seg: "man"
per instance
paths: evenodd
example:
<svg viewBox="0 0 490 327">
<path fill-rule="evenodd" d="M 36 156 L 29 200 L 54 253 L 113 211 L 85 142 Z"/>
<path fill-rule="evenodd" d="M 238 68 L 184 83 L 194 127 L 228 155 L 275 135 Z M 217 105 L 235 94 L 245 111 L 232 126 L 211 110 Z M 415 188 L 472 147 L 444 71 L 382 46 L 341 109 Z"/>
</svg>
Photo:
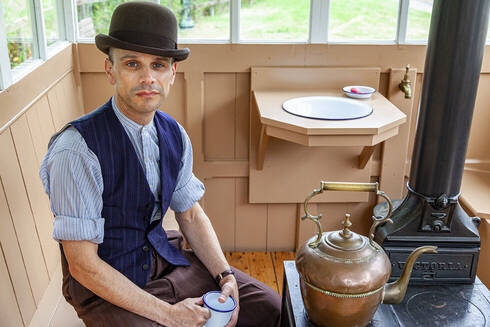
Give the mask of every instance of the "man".
<svg viewBox="0 0 490 327">
<path fill-rule="evenodd" d="M 114 96 L 107 103 L 90 114 L 71 122 L 52 138 L 40 172 L 55 218 L 53 236 L 61 243 L 63 276 L 63 294 L 87 326 L 203 326 L 211 313 L 203 307 L 202 295 L 209 291 L 221 290 L 220 301 L 224 302 L 231 295 L 238 303 L 227 326 L 279 326 L 280 297 L 268 287 L 228 265 L 210 222 L 198 203 L 204 192 L 203 184 L 192 174 L 192 150 L 189 138 L 183 128 L 169 116 L 157 110 L 163 103 L 175 78 L 177 62 L 187 58 L 190 50 L 177 48 L 177 22 L 171 11 L 155 3 L 136 2 L 121 4 L 113 13 L 109 34 L 96 36 L 96 46 L 107 55 L 105 69 L 108 80 L 114 87 Z M 165 233 L 160 221 L 169 206 L 176 212 L 176 220 L 194 252 L 182 249 L 182 237 L 176 232 Z"/>
</svg>

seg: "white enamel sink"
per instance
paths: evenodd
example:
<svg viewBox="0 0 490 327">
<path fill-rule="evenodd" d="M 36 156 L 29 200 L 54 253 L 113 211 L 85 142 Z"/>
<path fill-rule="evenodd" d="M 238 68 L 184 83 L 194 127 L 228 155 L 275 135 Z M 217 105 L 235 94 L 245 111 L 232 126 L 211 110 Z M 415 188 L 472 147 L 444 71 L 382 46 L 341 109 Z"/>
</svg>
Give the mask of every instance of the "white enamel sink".
<svg viewBox="0 0 490 327">
<path fill-rule="evenodd" d="M 362 118 L 370 115 L 373 111 L 373 107 L 367 104 L 357 100 L 348 99 L 340 97 L 326 96 L 311 96 L 307 97 L 300 97 L 291 99 L 284 102 L 282 106 L 285 111 L 291 114 L 303 117 L 316 119 L 329 120 L 346 120 Z"/>
</svg>

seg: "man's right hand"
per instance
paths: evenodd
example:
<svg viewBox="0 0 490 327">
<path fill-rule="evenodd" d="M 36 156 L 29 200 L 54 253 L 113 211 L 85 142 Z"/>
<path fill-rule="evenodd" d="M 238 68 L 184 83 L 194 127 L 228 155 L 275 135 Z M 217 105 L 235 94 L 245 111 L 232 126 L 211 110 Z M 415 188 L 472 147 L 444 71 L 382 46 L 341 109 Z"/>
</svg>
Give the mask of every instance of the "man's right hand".
<svg viewBox="0 0 490 327">
<path fill-rule="evenodd" d="M 202 307 L 203 303 L 203 299 L 202 298 L 188 298 L 181 301 L 172 306 L 172 313 L 170 319 L 173 323 L 167 327 L 202 327 L 210 317 L 210 311 L 206 308 Z"/>
</svg>

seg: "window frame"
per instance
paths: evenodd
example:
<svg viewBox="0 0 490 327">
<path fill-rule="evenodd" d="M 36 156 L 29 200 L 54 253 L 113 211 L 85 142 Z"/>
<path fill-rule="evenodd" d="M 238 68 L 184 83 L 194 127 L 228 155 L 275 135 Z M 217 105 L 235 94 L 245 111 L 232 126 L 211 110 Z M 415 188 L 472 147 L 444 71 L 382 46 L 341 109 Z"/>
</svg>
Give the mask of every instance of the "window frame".
<svg viewBox="0 0 490 327">
<path fill-rule="evenodd" d="M 76 42 L 77 37 L 76 32 L 76 21 L 75 0 L 56 0 L 55 4 L 57 13 L 58 22 L 59 40 L 48 47 L 45 32 L 44 20 L 42 6 L 42 0 L 27 0 L 29 7 L 33 42 L 32 57 L 14 68 L 11 67 L 8 50 L 8 42 L 4 22 L 4 11 L 2 3 L 0 1 L 0 92 L 6 89 L 66 47 L 71 42 Z"/>
<path fill-rule="evenodd" d="M 58 25 L 60 40 L 47 47 L 42 6 L 42 0 L 27 0 L 30 7 L 33 38 L 33 58 L 12 69 L 9 60 L 6 32 L 3 17 L 3 7 L 0 1 L 0 91 L 7 88 L 31 70 L 60 51 L 69 43 L 94 43 L 94 38 L 79 38 L 76 0 L 56 0 Z M 329 41 L 328 35 L 331 0 L 310 0 L 310 10 L 308 26 L 308 38 L 304 40 L 240 40 L 240 20 L 241 0 L 230 0 L 230 22 L 228 39 L 179 39 L 179 43 L 186 44 L 308 44 L 366 44 L 373 45 L 378 44 L 382 45 L 393 44 L 427 44 L 427 41 L 407 40 L 407 27 L 410 4 L 410 0 L 399 0 L 395 40 L 359 40 Z M 490 43 L 488 38 L 486 44 Z M 152 0 L 158 2 L 160 0 Z"/>
</svg>

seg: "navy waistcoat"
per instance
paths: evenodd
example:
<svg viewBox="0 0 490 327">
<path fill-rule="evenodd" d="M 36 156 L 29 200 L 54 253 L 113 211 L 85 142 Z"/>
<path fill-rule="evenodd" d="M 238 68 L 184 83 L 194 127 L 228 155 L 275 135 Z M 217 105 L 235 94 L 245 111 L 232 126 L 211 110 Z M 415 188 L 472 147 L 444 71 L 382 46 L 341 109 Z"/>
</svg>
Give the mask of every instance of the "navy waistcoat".
<svg viewBox="0 0 490 327">
<path fill-rule="evenodd" d="M 93 112 L 69 123 L 80 132 L 90 150 L 94 152 L 100 163 L 104 185 L 102 217 L 105 218 L 103 243 L 98 245 L 98 256 L 140 287 L 145 287 L 151 268 L 151 252 L 152 248 L 172 265 L 186 266 L 190 264 L 185 258 L 168 240 L 160 220 L 150 223 L 155 201 L 154 196 L 150 189 L 143 169 L 132 144 L 122 125 L 113 111 L 111 100 Z M 157 110 L 154 120 L 158 136 L 160 153 L 161 199 L 161 213 L 167 212 L 176 183 L 180 167 L 183 148 L 181 132 L 178 125 L 173 118 Z"/>
</svg>

